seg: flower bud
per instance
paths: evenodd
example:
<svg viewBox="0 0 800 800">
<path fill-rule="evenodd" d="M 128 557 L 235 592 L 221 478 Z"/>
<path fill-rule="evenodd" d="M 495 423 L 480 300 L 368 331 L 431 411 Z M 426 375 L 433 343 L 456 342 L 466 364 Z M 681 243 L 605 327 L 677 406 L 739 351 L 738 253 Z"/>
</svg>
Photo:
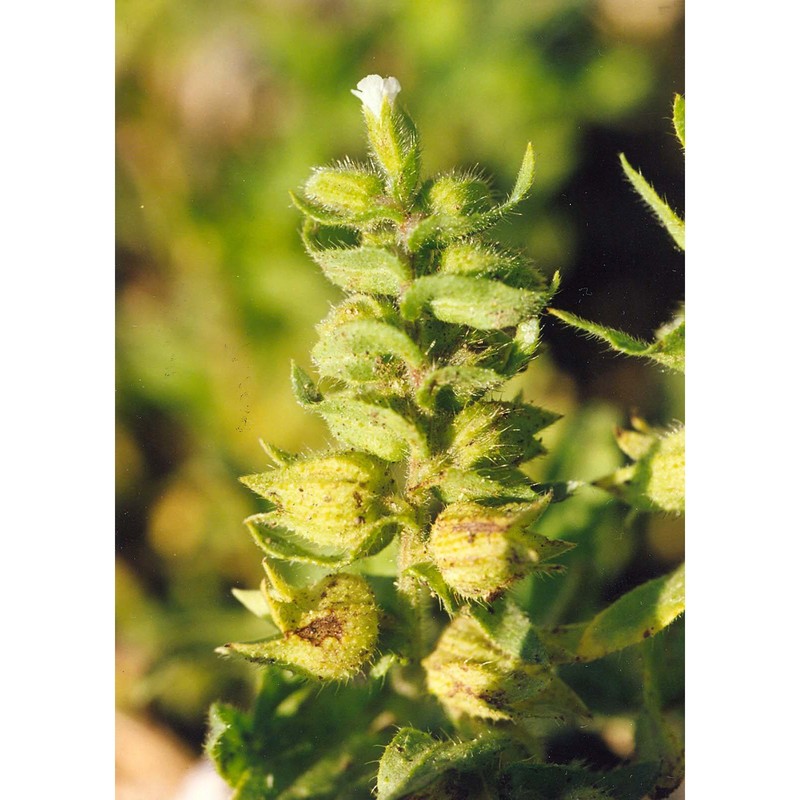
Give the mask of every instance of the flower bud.
<svg viewBox="0 0 800 800">
<path fill-rule="evenodd" d="M 313 201 L 343 214 L 357 216 L 365 214 L 372 210 L 377 198 L 383 195 L 383 183 L 379 176 L 366 170 L 347 166 L 330 168 L 319 168 L 314 172 L 305 185 L 305 194 Z"/>
<path fill-rule="evenodd" d="M 417 185 L 420 166 L 420 150 L 417 134 L 412 121 L 402 113 L 395 109 L 395 100 L 401 89 L 399 81 L 393 77 L 383 78 L 378 75 L 369 75 L 361 80 L 351 92 L 362 101 L 369 142 L 375 159 L 387 177 L 392 195 L 400 201 L 407 201 Z"/>
<path fill-rule="evenodd" d="M 371 525 L 387 514 L 383 498 L 392 492 L 394 484 L 385 463 L 365 453 L 346 452 L 330 455 L 300 459 L 273 471 L 244 477 L 240 481 L 272 503 L 275 524 L 287 527 L 319 545 L 347 549 L 356 549 L 369 534 Z"/>
<path fill-rule="evenodd" d="M 483 600 L 492 600 L 513 583 L 536 569 L 541 562 L 571 548 L 570 544 L 538 535 L 528 529 L 549 504 L 550 495 L 543 495 L 529 503 L 512 503 L 493 507 L 471 502 L 457 502 L 445 507 L 432 526 L 428 546 L 429 553 L 449 586 L 464 597 Z"/>
<path fill-rule="evenodd" d="M 374 651 L 378 634 L 378 610 L 372 589 L 362 576 L 347 574 L 330 575 L 308 589 L 294 590 L 278 578 L 266 564 L 269 579 L 261 585 L 273 618 L 282 635 L 253 643 L 231 643 L 217 649 L 219 653 L 239 655 L 258 664 L 278 664 L 310 677 L 335 681 L 345 680 L 355 675 Z"/>
<path fill-rule="evenodd" d="M 448 217 L 459 217 L 483 213 L 491 207 L 491 200 L 489 188 L 486 182 L 473 177 L 449 174 L 441 177 L 429 188 L 427 198 L 432 214 Z"/>
<path fill-rule="evenodd" d="M 549 667 L 526 663 L 505 651 L 493 642 L 475 619 L 463 611 L 446 628 L 433 651 L 422 663 L 427 675 L 428 689 L 454 717 L 463 715 L 499 721 L 507 721 L 523 716 L 535 697 L 546 690 L 553 677 Z"/>
</svg>

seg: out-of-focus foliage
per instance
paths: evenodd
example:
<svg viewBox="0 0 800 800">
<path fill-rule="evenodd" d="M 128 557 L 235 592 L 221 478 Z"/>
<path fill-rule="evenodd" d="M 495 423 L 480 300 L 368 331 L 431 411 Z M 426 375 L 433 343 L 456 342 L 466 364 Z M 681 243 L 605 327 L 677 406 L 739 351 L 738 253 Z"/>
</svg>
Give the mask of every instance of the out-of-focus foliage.
<svg viewBox="0 0 800 800">
<path fill-rule="evenodd" d="M 191 0 L 119 0 L 117 39 L 118 192 L 117 429 L 118 481 L 118 700 L 123 707 L 156 711 L 198 745 L 208 704 L 219 697 L 238 702 L 252 693 L 254 670 L 217 658 L 212 650 L 220 641 L 254 639 L 264 632 L 230 595 L 229 585 L 252 586 L 261 578 L 255 550 L 239 520 L 259 509 L 237 478 L 266 462 L 257 442 L 262 436 L 291 452 L 311 450 L 328 441 L 323 422 L 297 407 L 291 395 L 287 365 L 292 358 L 303 359 L 314 341 L 314 326 L 338 295 L 304 254 L 288 192 L 306 180 L 308 166 L 363 151 L 361 125 L 348 90 L 367 72 L 397 74 L 414 100 L 415 121 L 424 133 L 427 170 L 482 164 L 504 189 L 514 183 L 509 144 L 533 140 L 537 158 L 536 191 L 512 225 L 498 228 L 509 244 L 523 247 L 550 273 L 579 274 L 579 258 L 593 215 L 576 216 L 564 198 L 593 156 L 587 147 L 591 130 L 630 137 L 659 125 L 673 90 L 679 7 L 645 13 L 620 2 L 444 0 L 440 3 L 327 0 L 255 1 L 220 6 Z M 561 558 L 569 570 L 559 580 L 526 581 L 517 594 L 541 624 L 590 619 L 609 598 L 680 561 L 680 537 L 670 521 L 626 518 L 624 507 L 592 489 L 550 510 L 542 522 L 550 534 L 584 544 Z M 566 416 L 543 436 L 552 454 L 535 467 L 537 480 L 596 479 L 623 465 L 612 434 L 631 409 L 607 399 L 656 396 L 659 421 L 666 425 L 682 412 L 680 389 L 659 374 L 616 367 L 614 386 L 588 387 L 583 374 L 575 381 L 544 354 L 516 384 L 536 403 Z M 589 392 L 606 398 L 576 410 L 577 400 Z M 629 158 L 649 175 L 648 164 L 626 145 Z M 631 706 L 623 697 L 615 710 Z"/>
</svg>

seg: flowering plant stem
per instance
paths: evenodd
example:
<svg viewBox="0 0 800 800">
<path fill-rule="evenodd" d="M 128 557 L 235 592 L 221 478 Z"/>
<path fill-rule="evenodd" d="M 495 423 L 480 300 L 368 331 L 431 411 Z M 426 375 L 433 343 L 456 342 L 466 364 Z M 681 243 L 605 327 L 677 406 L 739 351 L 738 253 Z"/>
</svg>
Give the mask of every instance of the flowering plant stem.
<svg viewBox="0 0 800 800">
<path fill-rule="evenodd" d="M 247 659 L 270 670 L 252 716 L 220 704 L 212 710 L 208 752 L 240 798 L 366 798 L 375 783 L 378 800 L 495 796 L 507 799 L 567 796 L 569 784 L 582 787 L 580 798 L 633 798 L 668 784 L 661 779 L 660 709 L 646 701 L 649 760 L 623 772 L 597 773 L 565 764 L 553 771 L 543 760 L 543 743 L 558 725 L 588 723 L 592 711 L 558 670 L 642 644 L 683 613 L 682 570 L 638 587 L 586 622 L 549 629 L 536 626 L 514 597 L 514 588 L 528 576 L 558 576 L 574 543 L 541 534 L 537 523 L 550 506 L 569 497 L 575 485 L 535 485 L 520 466 L 545 452 L 539 434 L 560 416 L 522 401 L 501 399 L 500 389 L 534 359 L 539 342 L 540 316 L 558 288 L 558 276 L 548 282 L 522 254 L 506 250 L 487 237 L 489 229 L 524 199 L 534 180 L 533 150 L 528 144 L 516 182 L 506 201 L 495 205 L 485 179 L 456 171 L 422 181 L 419 138 L 412 120 L 396 105 L 400 82 L 372 74 L 357 84 L 372 158 L 367 166 L 346 162 L 315 170 L 294 202 L 305 217 L 303 237 L 310 255 L 346 296 L 319 326 L 320 339 L 311 352 L 319 383 L 296 364 L 291 371 L 295 397 L 304 408 L 323 417 L 338 445 L 324 453 L 300 457 L 267 445 L 274 468 L 242 479 L 267 505 L 245 522 L 264 559 L 265 576 L 259 591 L 236 592 L 247 608 L 274 625 L 272 634 L 259 642 L 225 644 L 220 653 Z M 294 717 L 310 698 L 294 678 L 341 685 L 359 697 L 360 722 L 331 741 L 318 761 L 289 742 Z M 635 465 L 606 483 L 608 490 L 675 505 L 679 442 L 642 430 L 620 444 L 648 473 Z M 388 674 L 394 693 L 381 711 L 373 701 Z M 376 773 L 362 753 L 378 745 L 384 748 Z M 439 733 L 401 726 L 409 718 Z"/>
</svg>

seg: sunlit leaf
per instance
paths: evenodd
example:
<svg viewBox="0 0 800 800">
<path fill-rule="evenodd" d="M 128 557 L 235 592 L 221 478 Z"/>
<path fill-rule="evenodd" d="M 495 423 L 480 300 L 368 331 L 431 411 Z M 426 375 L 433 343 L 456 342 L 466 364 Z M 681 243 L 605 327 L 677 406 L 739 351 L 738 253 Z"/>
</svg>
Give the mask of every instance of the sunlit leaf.
<svg viewBox="0 0 800 800">
<path fill-rule="evenodd" d="M 660 222 L 664 226 L 680 249 L 685 251 L 685 224 L 644 178 L 641 174 L 632 167 L 623 154 L 620 154 L 620 161 L 627 177 L 638 193 L 653 211 Z"/>
<path fill-rule="evenodd" d="M 624 332 L 588 321 L 568 312 L 550 307 L 549 312 L 567 324 L 606 342 L 611 348 L 620 353 L 633 356 L 647 357 L 676 371 L 684 372 L 685 363 L 685 323 L 681 320 L 661 338 L 652 343 L 648 343 L 635 338 Z"/>
</svg>

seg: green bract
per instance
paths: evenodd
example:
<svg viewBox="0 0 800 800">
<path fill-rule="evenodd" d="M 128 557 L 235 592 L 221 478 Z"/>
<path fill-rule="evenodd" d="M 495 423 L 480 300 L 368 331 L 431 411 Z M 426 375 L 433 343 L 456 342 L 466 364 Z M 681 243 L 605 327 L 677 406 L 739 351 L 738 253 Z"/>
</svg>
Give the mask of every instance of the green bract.
<svg viewBox="0 0 800 800">
<path fill-rule="evenodd" d="M 544 533 L 550 506 L 573 495 L 577 482 L 537 484 L 526 473 L 526 463 L 546 452 L 540 437 L 561 415 L 500 393 L 505 383 L 528 366 L 540 341 L 540 315 L 558 288 L 558 275 L 548 282 L 526 257 L 498 246 L 488 229 L 523 200 L 533 183 L 534 153 L 528 144 L 515 185 L 505 202 L 493 204 L 487 182 L 471 173 L 453 172 L 422 180 L 419 138 L 412 120 L 398 107 L 399 81 L 371 74 L 353 92 L 362 102 L 372 165 L 339 164 L 316 169 L 293 201 L 304 217 L 303 235 L 308 254 L 345 296 L 318 326 L 310 361 L 318 377 L 294 363 L 290 382 L 299 405 L 323 418 L 336 445 L 323 453 L 295 457 L 267 445 L 275 467 L 240 479 L 264 504 L 245 524 L 263 554 L 267 576 L 259 590 L 234 590 L 243 605 L 273 629 L 261 641 L 225 644 L 219 651 L 304 678 L 355 685 L 362 723 L 334 742 L 309 721 L 326 750 L 316 757 L 301 730 L 296 750 L 272 738 L 291 735 L 287 721 L 307 699 L 300 689 L 275 698 L 268 689 L 292 679 L 266 681 L 252 718 L 223 705 L 214 708 L 208 751 L 241 800 L 366 798 L 374 786 L 378 800 L 413 798 L 631 798 L 672 785 L 679 762 L 655 691 L 646 694 L 641 726 L 649 760 L 600 774 L 573 764 L 545 764 L 543 740 L 555 724 L 587 723 L 592 712 L 561 670 L 644 647 L 684 612 L 683 569 L 633 588 L 586 622 L 537 626 L 521 601 L 528 576 L 561 580 L 576 544 Z M 683 510 L 684 433 L 681 426 L 660 433 L 638 423 L 634 431 L 618 431 L 618 443 L 632 463 L 594 483 L 638 510 L 676 513 Z M 683 365 L 684 329 L 682 317 L 661 330 L 652 345 L 562 312 L 552 312 L 628 354 L 644 355 L 675 370 Z M 629 177 L 681 244 L 682 224 L 624 163 Z M 276 751 L 303 764 L 289 776 Z M 682 112 L 676 103 L 676 129 L 683 142 Z M 377 767 L 371 763 L 377 746 L 385 749 Z M 411 719 L 428 730 L 397 725 Z M 580 574 L 570 590 L 580 592 Z"/>
</svg>

